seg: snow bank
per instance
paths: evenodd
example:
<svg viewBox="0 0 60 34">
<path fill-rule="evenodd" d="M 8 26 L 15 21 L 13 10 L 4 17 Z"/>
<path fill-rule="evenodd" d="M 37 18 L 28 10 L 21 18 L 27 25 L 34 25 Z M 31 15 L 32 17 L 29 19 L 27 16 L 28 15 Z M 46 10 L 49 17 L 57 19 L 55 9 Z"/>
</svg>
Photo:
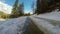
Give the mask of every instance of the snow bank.
<svg viewBox="0 0 60 34">
<path fill-rule="evenodd" d="M 54 10 L 53 12 L 44 14 L 37 15 L 36 17 L 44 18 L 49 19 L 60 21 L 60 11 L 58 11 L 58 9 Z"/>
<path fill-rule="evenodd" d="M 9 19 L 6 21 L 3 22 L 5 23 L 0 22 L 1 23 L 3 24 L 0 24 L 0 34 L 22 34 L 24 32 L 23 29 L 25 25 L 24 26 L 26 19 L 26 17 L 23 17 L 19 18 Z"/>
<path fill-rule="evenodd" d="M 43 31 L 47 33 L 48 31 L 48 34 L 54 34 L 52 33 L 56 34 L 60 34 L 60 11 L 57 11 L 60 9 L 55 9 L 57 10 L 52 11 L 54 12 L 48 13 L 37 15 L 33 15 L 34 19 L 33 17 L 32 19 L 38 27 L 39 28 L 43 30 Z"/>
<path fill-rule="evenodd" d="M 32 17 L 31 18 L 31 19 L 37 27 L 41 30 L 46 34 L 60 34 L 60 28 L 51 24 L 50 23 L 50 22 L 45 20 Z"/>
<path fill-rule="evenodd" d="M 0 18 L 0 21 L 5 21 L 7 19 L 4 19 Z"/>
<path fill-rule="evenodd" d="M 60 11 L 57 10 L 59 9 L 52 11 L 54 12 L 42 14 L 34 16 L 35 17 L 45 20 L 50 21 L 48 22 L 52 22 L 50 23 L 56 26 L 60 27 Z"/>
</svg>

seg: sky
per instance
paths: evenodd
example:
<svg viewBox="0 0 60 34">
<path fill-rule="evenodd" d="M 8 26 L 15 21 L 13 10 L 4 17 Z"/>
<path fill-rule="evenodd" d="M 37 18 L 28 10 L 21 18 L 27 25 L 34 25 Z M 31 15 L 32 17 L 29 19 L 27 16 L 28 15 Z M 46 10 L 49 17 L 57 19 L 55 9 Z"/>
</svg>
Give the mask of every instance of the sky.
<svg viewBox="0 0 60 34">
<path fill-rule="evenodd" d="M 24 11 L 25 13 L 32 12 L 32 7 L 31 9 L 32 2 L 34 2 L 36 7 L 36 0 L 19 0 L 19 4 L 22 4 L 20 3 L 24 2 Z M 11 6 L 13 6 L 15 2 L 15 0 L 0 0 L 3 2 Z"/>
</svg>

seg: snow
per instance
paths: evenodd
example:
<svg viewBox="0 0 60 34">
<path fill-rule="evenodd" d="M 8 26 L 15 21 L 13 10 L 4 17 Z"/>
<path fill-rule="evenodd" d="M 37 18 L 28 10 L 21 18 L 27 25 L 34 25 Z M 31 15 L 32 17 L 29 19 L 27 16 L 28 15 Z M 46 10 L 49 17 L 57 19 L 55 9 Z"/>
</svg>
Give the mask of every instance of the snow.
<svg viewBox="0 0 60 34">
<path fill-rule="evenodd" d="M 46 34 L 60 34 L 60 28 L 51 24 L 50 23 L 50 22 L 45 20 L 32 17 L 31 18 L 32 20 L 36 26 Z"/>
<path fill-rule="evenodd" d="M 45 34 L 60 34 L 60 13 L 59 9 L 57 9 L 51 12 L 52 13 L 47 13 L 38 15 L 34 14 L 36 15 L 31 16 L 31 19 L 34 21 L 35 25 L 38 25 L 36 26 L 42 30 L 43 31 L 47 33 Z"/>
<path fill-rule="evenodd" d="M 0 21 L 5 21 L 7 19 L 4 19 L 0 18 Z"/>
<path fill-rule="evenodd" d="M 9 19 L 7 21 L 0 21 L 1 24 L 0 24 L 0 34 L 22 34 L 25 31 L 23 30 L 24 26 L 26 25 L 25 22 L 26 21 L 26 17 L 14 18 L 14 19 Z M 24 24 L 25 24 L 25 25 Z"/>
<path fill-rule="evenodd" d="M 44 14 L 36 15 L 35 16 L 42 18 L 50 19 L 60 21 L 60 11 L 58 11 L 58 9 L 54 10 L 53 12 Z"/>
<path fill-rule="evenodd" d="M 57 10 L 59 9 L 55 10 L 53 11 L 55 12 L 48 13 L 37 15 L 36 14 L 32 16 L 30 16 L 31 20 L 35 22 L 34 23 L 39 29 L 40 27 L 40 31 L 41 29 L 44 33 L 45 31 L 45 34 L 60 34 L 60 26 L 59 28 L 60 24 L 60 12 Z M 21 18 L 8 19 L 4 21 L 0 21 L 0 34 L 20 34 L 25 33 L 29 30 L 27 28 L 29 27 L 30 19 L 27 17 L 19 17 Z M 54 25 L 53 24 L 56 24 L 56 26 Z M 54 21 L 53 22 L 53 20 L 54 20 Z M 55 22 L 56 22 L 57 23 L 55 23 Z M 27 31 L 26 32 L 26 30 L 27 30 Z"/>
<path fill-rule="evenodd" d="M 60 13 L 59 9 L 55 9 L 57 10 L 52 11 L 54 12 L 48 13 L 37 15 L 34 16 L 34 17 L 45 20 L 51 22 L 50 24 L 54 25 L 55 26 L 60 27 Z"/>
</svg>

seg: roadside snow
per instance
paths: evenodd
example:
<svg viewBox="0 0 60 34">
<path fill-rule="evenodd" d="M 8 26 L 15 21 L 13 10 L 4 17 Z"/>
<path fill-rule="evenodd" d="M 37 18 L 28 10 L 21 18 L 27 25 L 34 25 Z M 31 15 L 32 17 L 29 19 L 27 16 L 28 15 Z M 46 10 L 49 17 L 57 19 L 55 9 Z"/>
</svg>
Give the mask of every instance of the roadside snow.
<svg viewBox="0 0 60 34">
<path fill-rule="evenodd" d="M 42 14 L 38 15 L 34 15 L 37 17 L 49 19 L 60 21 L 60 11 L 56 10 L 50 13 Z"/>
<path fill-rule="evenodd" d="M 46 34 L 60 34 L 60 28 L 49 23 L 52 23 L 50 22 L 45 20 L 32 17 L 31 18 L 31 19 L 37 27 L 41 30 Z"/>
<path fill-rule="evenodd" d="M 5 21 L 7 19 L 4 19 L 0 18 L 0 21 Z"/>
<path fill-rule="evenodd" d="M 1 24 L 0 24 L 0 34 L 22 34 L 24 32 L 23 29 L 26 24 L 25 24 L 25 21 L 26 21 L 26 17 L 21 17 L 21 18 L 8 19 L 7 21 L 2 22 L 0 21 Z M 25 25 L 24 25 L 25 24 Z"/>
<path fill-rule="evenodd" d="M 57 8 L 56 10 L 52 11 L 54 12 L 48 13 L 37 15 L 36 14 L 31 17 L 32 20 L 34 21 L 35 25 L 38 25 L 36 26 L 42 30 L 43 31 L 47 33 L 45 34 L 60 34 L 60 10 L 59 12 Z"/>
</svg>

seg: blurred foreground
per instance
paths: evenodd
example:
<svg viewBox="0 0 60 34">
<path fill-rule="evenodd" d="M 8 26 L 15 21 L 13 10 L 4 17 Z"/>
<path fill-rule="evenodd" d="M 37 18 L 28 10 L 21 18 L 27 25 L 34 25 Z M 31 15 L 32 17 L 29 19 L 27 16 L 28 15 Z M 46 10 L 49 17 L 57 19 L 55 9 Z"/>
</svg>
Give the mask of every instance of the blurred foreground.
<svg viewBox="0 0 60 34">
<path fill-rule="evenodd" d="M 22 17 L 10 19 L 6 19 L 5 21 L 0 21 L 0 34 L 38 34 L 36 33 L 41 34 L 60 34 L 60 20 L 59 15 L 60 17 L 60 12 L 56 12 L 58 11 L 56 9 L 55 12 L 48 13 L 37 15 L 36 14 L 31 16 Z"/>
</svg>

